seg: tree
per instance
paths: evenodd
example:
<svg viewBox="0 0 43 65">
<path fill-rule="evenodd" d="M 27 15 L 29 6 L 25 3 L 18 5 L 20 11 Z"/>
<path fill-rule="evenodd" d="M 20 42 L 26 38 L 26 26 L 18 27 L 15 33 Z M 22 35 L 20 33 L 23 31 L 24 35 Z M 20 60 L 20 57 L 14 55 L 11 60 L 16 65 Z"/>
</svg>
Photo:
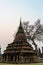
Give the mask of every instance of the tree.
<svg viewBox="0 0 43 65">
<path fill-rule="evenodd" d="M 32 41 L 35 46 L 36 51 L 37 50 L 37 46 L 34 40 L 36 39 L 43 42 L 43 36 L 42 38 L 43 34 L 43 25 L 40 24 L 40 20 L 38 19 L 35 23 L 34 25 L 29 25 L 28 21 L 27 23 L 23 22 L 25 23 L 23 24 L 26 37 L 31 40 L 32 40 Z"/>
</svg>

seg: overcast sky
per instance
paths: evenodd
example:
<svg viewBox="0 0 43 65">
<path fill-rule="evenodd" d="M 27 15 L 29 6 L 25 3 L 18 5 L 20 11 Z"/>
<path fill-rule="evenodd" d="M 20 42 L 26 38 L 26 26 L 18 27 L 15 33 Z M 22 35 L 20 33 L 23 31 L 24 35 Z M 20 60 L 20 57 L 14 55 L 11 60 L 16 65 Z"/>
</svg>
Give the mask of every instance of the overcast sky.
<svg viewBox="0 0 43 65">
<path fill-rule="evenodd" d="M 43 24 L 43 0 L 0 0 L 0 44 L 2 49 L 2 53 L 3 52 L 7 45 L 8 44 L 12 42 L 14 38 L 14 34 L 15 34 L 18 27 L 19 26 L 20 18 L 21 17 L 22 22 L 25 21 L 29 21 L 30 23 L 34 23 L 34 21 L 35 21 L 39 18 L 40 19 L 42 24 Z"/>
</svg>

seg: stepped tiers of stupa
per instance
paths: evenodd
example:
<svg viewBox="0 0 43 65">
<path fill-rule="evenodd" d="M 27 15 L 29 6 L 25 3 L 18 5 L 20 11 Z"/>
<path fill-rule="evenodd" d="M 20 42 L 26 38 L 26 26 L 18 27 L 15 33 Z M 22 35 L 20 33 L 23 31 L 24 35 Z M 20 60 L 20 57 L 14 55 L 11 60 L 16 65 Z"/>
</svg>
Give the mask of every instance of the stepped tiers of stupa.
<svg viewBox="0 0 43 65">
<path fill-rule="evenodd" d="M 15 38 L 12 43 L 8 44 L 8 47 L 7 45 L 6 50 L 4 50 L 3 56 L 3 60 L 1 61 L 5 62 L 18 63 L 25 63 L 38 62 L 38 55 L 37 50 L 34 50 L 32 46 L 32 45 L 27 42 L 27 39 L 25 35 L 24 30 L 20 19 L 20 24 L 17 32 Z"/>
</svg>

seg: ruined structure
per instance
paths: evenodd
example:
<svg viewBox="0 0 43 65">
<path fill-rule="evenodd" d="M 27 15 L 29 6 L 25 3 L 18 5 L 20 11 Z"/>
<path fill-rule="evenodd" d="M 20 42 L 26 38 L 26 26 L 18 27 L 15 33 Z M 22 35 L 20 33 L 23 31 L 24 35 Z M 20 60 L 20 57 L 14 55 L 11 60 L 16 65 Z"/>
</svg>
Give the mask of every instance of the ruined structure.
<svg viewBox="0 0 43 65">
<path fill-rule="evenodd" d="M 0 63 L 1 61 L 1 56 L 2 58 L 1 49 L 1 44 L 0 47 Z"/>
<path fill-rule="evenodd" d="M 9 44 L 8 45 L 5 51 L 4 50 L 3 58 L 3 62 L 9 62 L 13 63 L 11 62 L 16 63 L 25 63 L 38 62 L 38 57 L 37 50 L 33 50 L 32 44 L 31 46 L 27 41 L 27 39 L 24 32 L 21 22 L 21 21 L 20 19 L 20 24 L 17 32 L 15 38 L 13 42 Z"/>
</svg>

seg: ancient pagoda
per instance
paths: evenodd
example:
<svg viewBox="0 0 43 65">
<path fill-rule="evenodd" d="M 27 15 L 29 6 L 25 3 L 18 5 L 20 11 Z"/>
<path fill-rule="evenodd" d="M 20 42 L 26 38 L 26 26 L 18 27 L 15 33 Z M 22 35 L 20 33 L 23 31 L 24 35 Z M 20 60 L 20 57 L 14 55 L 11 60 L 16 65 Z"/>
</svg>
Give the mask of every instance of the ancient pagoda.
<svg viewBox="0 0 43 65">
<path fill-rule="evenodd" d="M 16 63 L 25 63 L 38 62 L 38 56 L 36 50 L 33 50 L 32 44 L 31 46 L 27 41 L 23 28 L 21 21 L 20 19 L 20 24 L 17 32 L 15 38 L 12 43 L 8 44 L 8 45 L 5 51 L 4 50 L 3 58 L 3 62 L 7 62 Z"/>
</svg>

